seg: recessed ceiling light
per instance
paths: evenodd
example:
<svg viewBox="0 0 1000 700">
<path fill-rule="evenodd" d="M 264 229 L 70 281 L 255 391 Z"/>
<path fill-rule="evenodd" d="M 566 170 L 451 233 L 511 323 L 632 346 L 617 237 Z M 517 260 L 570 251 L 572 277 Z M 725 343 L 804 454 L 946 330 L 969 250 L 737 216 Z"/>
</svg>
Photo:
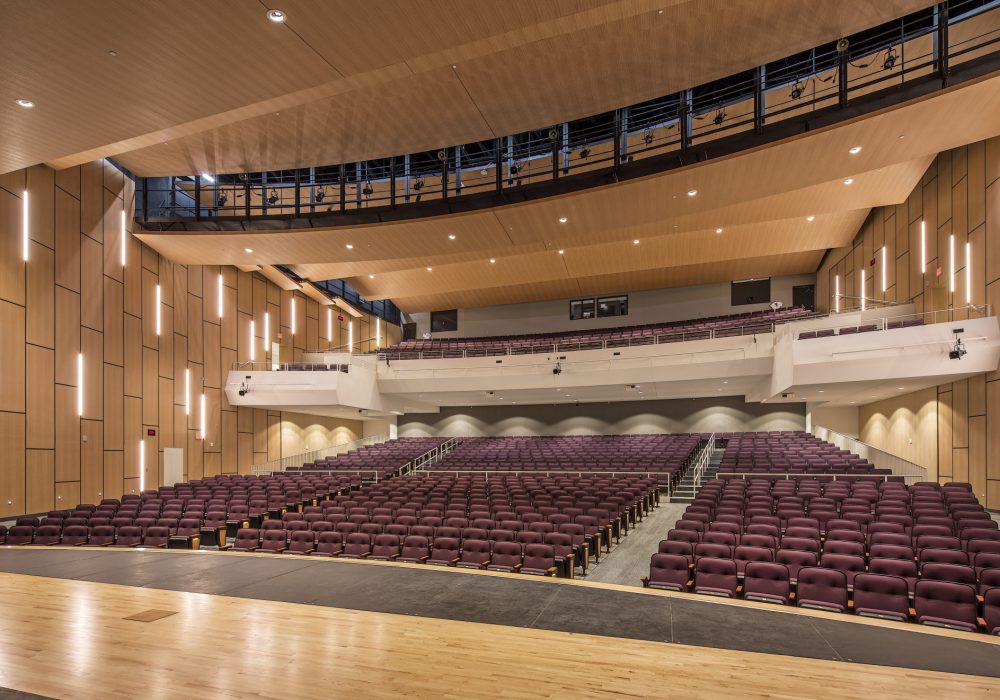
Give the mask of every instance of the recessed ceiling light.
<svg viewBox="0 0 1000 700">
<path fill-rule="evenodd" d="M 901 134 L 896 138 L 900 139 L 904 139 L 905 138 L 905 134 Z"/>
<path fill-rule="evenodd" d="M 862 148 L 861 146 L 855 146 L 849 149 L 849 153 L 853 155 L 857 154 L 861 152 Z"/>
<path fill-rule="evenodd" d="M 640 243 L 640 239 L 633 239 L 633 241 L 632 241 L 634 245 L 638 245 Z"/>
<path fill-rule="evenodd" d="M 456 239 L 456 235 L 454 234 L 449 234 L 448 236 L 449 240 L 454 240 Z"/>
<path fill-rule="evenodd" d="M 720 227 L 719 227 L 715 229 L 715 233 L 717 234 L 721 234 L 723 231 L 724 230 Z"/>
<path fill-rule="evenodd" d="M 118 52 L 114 50 L 108 50 L 107 52 L 109 56 L 113 57 L 117 57 L 118 56 Z"/>
<path fill-rule="evenodd" d="M 354 248 L 353 244 L 347 243 L 349 244 L 345 244 L 345 248 L 349 250 L 353 249 Z"/>
<path fill-rule="evenodd" d="M 855 403 L 856 402 L 853 401 L 849 402 L 849 404 L 854 405 Z"/>
<path fill-rule="evenodd" d="M 245 252 L 249 254 L 254 252 L 253 249 L 249 248 L 244 248 Z"/>
<path fill-rule="evenodd" d="M 853 178 L 848 178 L 843 181 L 843 184 L 848 185 L 852 184 L 853 182 Z"/>
<path fill-rule="evenodd" d="M 369 279 L 375 279 L 375 275 L 374 274 L 370 274 L 368 275 Z"/>
<path fill-rule="evenodd" d="M 818 390 L 818 393 L 825 393 L 825 390 Z"/>
<path fill-rule="evenodd" d="M 690 189 L 686 194 L 690 197 L 697 195 L 698 191 L 697 189 Z"/>
<path fill-rule="evenodd" d="M 496 263 L 496 259 L 494 258 L 490 258 L 489 261 L 491 264 L 495 264 Z"/>
<path fill-rule="evenodd" d="M 567 223 L 568 219 L 567 217 L 560 217 L 559 220 L 560 223 Z"/>
<path fill-rule="evenodd" d="M 15 100 L 15 103 L 19 106 L 25 108 L 32 108 L 35 106 L 33 102 L 27 99 L 20 98 Z"/>
<path fill-rule="evenodd" d="M 897 387 L 897 390 L 902 391 L 904 390 L 904 387 Z"/>
<path fill-rule="evenodd" d="M 563 249 L 559 249 L 558 252 L 558 254 L 563 255 L 565 252 L 565 250 Z"/>
<path fill-rule="evenodd" d="M 815 216 L 813 215 L 811 215 L 806 218 L 807 222 L 811 222 L 815 220 Z"/>
<path fill-rule="evenodd" d="M 425 271 L 432 272 L 432 267 L 428 266 Z"/>
<path fill-rule="evenodd" d="M 282 23 L 286 21 L 287 17 L 286 13 L 281 10 L 276 9 L 272 9 L 267 11 L 266 16 L 271 22 L 278 23 Z"/>
</svg>

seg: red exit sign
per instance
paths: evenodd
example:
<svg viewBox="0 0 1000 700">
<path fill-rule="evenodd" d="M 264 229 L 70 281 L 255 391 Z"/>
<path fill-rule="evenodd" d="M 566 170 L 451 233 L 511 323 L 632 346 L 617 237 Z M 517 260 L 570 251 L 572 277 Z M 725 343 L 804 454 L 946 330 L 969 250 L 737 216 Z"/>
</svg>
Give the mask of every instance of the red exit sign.
<svg viewBox="0 0 1000 700">
<path fill-rule="evenodd" d="M 151 429 L 147 429 L 147 436 L 154 437 L 156 436 L 156 429 L 149 428 Z"/>
</svg>

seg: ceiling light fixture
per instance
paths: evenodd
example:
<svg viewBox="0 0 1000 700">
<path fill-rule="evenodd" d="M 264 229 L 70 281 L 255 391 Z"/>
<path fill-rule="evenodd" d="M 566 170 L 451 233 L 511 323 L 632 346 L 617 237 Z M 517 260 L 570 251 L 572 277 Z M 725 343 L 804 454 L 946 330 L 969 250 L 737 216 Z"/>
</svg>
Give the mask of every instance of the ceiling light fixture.
<svg viewBox="0 0 1000 700">
<path fill-rule="evenodd" d="M 563 255 L 565 252 L 565 250 L 563 249 L 559 249 L 558 252 L 559 255 Z"/>
<path fill-rule="evenodd" d="M 375 275 L 374 274 L 370 274 L 368 275 L 369 279 L 375 279 Z"/>
<path fill-rule="evenodd" d="M 692 189 L 688 190 L 687 195 L 690 197 L 697 195 L 698 191 L 697 189 Z"/>
<path fill-rule="evenodd" d="M 806 218 L 807 222 L 811 222 L 815 220 L 815 216 L 813 215 L 811 215 Z"/>
<path fill-rule="evenodd" d="M 23 108 L 29 109 L 35 106 L 33 102 L 27 99 L 21 98 L 15 100 L 15 103 L 19 106 Z"/>
<path fill-rule="evenodd" d="M 254 252 L 252 248 L 245 248 L 245 253 L 247 253 L 249 254 Z"/>
<path fill-rule="evenodd" d="M 427 272 L 432 272 L 433 267 L 428 266 L 426 269 Z"/>
<path fill-rule="evenodd" d="M 723 231 L 724 230 L 720 227 L 715 229 L 715 233 L 717 234 L 721 234 Z"/>
<path fill-rule="evenodd" d="M 862 148 L 861 146 L 855 146 L 851 148 L 850 147 L 849 152 L 851 155 L 855 155 L 861 152 Z"/>
<path fill-rule="evenodd" d="M 456 235 L 454 234 L 449 234 L 448 236 L 449 240 L 454 240 L 456 239 Z"/>
<path fill-rule="evenodd" d="M 637 245 L 640 243 L 640 239 L 633 239 L 632 243 L 635 245 Z"/>
<path fill-rule="evenodd" d="M 496 259 L 494 258 L 490 258 L 489 261 L 491 264 L 495 264 L 496 263 Z"/>
<path fill-rule="evenodd" d="M 567 217 L 560 217 L 559 219 L 559 223 L 567 223 L 568 219 Z"/>
<path fill-rule="evenodd" d="M 201 178 L 211 184 L 212 184 L 216 183 L 214 177 L 207 173 L 202 173 Z"/>
<path fill-rule="evenodd" d="M 844 186 L 845 185 L 851 185 L 853 182 L 853 178 L 848 178 L 843 181 Z"/>
<path fill-rule="evenodd" d="M 277 9 L 272 9 L 267 11 L 266 15 L 267 19 L 274 23 L 284 23 L 288 17 L 284 11 Z"/>
<path fill-rule="evenodd" d="M 349 243 L 345 244 L 345 246 L 346 249 L 351 250 L 354 248 L 353 244 Z"/>
</svg>

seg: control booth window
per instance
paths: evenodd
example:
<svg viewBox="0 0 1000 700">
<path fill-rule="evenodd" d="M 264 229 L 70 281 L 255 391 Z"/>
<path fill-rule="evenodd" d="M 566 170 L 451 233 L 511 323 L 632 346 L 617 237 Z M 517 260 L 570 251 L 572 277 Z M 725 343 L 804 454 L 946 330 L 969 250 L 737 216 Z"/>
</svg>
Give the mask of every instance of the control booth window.
<svg viewBox="0 0 1000 700">
<path fill-rule="evenodd" d="M 570 320 L 590 319 L 595 317 L 595 298 L 579 299 L 570 301 Z"/>
<path fill-rule="evenodd" d="M 616 295 L 618 296 L 603 297 L 597 298 L 597 317 L 606 317 L 623 316 L 628 315 L 628 299 L 627 295 Z"/>
<path fill-rule="evenodd" d="M 458 331 L 458 316 L 457 309 L 451 309 L 453 310 L 435 311 L 431 312 L 431 330 L 433 333 L 454 331 Z"/>
<path fill-rule="evenodd" d="M 770 278 L 762 278 L 737 281 L 731 282 L 731 306 L 737 306 L 742 305 L 765 304 L 770 303 L 771 299 L 771 293 Z"/>
</svg>

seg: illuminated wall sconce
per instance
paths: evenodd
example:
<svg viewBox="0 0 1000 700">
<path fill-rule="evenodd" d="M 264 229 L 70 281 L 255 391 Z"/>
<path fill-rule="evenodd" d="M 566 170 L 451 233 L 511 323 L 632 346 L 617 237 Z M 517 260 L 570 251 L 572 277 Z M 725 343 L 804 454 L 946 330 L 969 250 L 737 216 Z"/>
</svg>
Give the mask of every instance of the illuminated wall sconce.
<svg viewBox="0 0 1000 700">
<path fill-rule="evenodd" d="M 223 317 L 223 300 L 224 296 L 223 281 L 223 276 L 220 272 L 217 279 L 217 311 L 219 320 Z"/>
<path fill-rule="evenodd" d="M 262 346 L 265 356 L 269 345 L 270 333 L 269 312 L 265 311 L 264 314 L 263 335 L 262 340 Z"/>
<path fill-rule="evenodd" d="M 887 246 L 883 245 L 881 253 L 881 278 L 882 276 L 881 290 L 884 294 L 887 290 Z"/>
<path fill-rule="evenodd" d="M 200 397 L 200 427 L 201 439 L 205 441 L 207 432 L 206 425 L 207 427 L 206 406 L 206 397 L 203 391 Z"/>
<path fill-rule="evenodd" d="M 921 220 L 920 226 L 921 264 L 920 270 L 922 275 L 926 272 L 927 260 L 926 231 L 926 225 L 924 220 Z"/>
<path fill-rule="evenodd" d="M 157 337 L 161 335 L 161 325 L 162 321 L 161 304 L 161 287 L 158 283 L 155 288 L 155 329 Z"/>
<path fill-rule="evenodd" d="M 23 261 L 27 262 L 29 258 L 29 237 L 30 233 L 29 229 L 30 225 L 29 220 L 29 193 L 25 189 L 22 196 L 22 257 Z"/>
<path fill-rule="evenodd" d="M 140 492 L 144 491 L 145 481 L 145 444 L 144 439 L 140 439 L 139 446 L 139 468 Z"/>
<path fill-rule="evenodd" d="M 949 256 L 950 260 L 949 281 L 949 291 L 953 294 L 955 291 L 956 265 L 955 244 L 955 237 L 953 233 L 949 237 Z"/>
<path fill-rule="evenodd" d="M 291 303 L 291 313 L 290 326 L 291 334 L 294 336 L 296 332 L 296 299 L 292 296 Z"/>
<path fill-rule="evenodd" d="M 127 241 L 126 218 L 126 213 L 124 208 L 121 213 L 120 222 L 120 262 L 123 269 L 126 265 L 127 255 Z"/>
<path fill-rule="evenodd" d="M 84 365 L 82 353 L 78 353 L 77 360 L 77 412 L 78 416 L 83 416 L 84 410 Z"/>
<path fill-rule="evenodd" d="M 191 407 L 190 403 L 191 399 L 190 368 L 185 368 L 184 387 L 185 416 L 190 416 Z"/>
<path fill-rule="evenodd" d="M 971 304 L 972 298 L 971 262 L 971 242 L 967 241 L 965 247 L 965 276 L 966 298 L 966 304 Z"/>
<path fill-rule="evenodd" d="M 255 329 L 255 322 L 252 318 L 249 323 L 249 359 L 252 363 L 255 359 L 256 338 Z"/>
<path fill-rule="evenodd" d="M 860 272 L 860 295 L 861 309 L 863 312 L 866 308 L 866 291 L 865 287 L 866 283 L 866 271 L 863 267 Z"/>
<path fill-rule="evenodd" d="M 835 277 L 835 290 L 834 297 L 835 309 L 835 313 L 840 313 L 840 276 L 838 273 Z"/>
</svg>

